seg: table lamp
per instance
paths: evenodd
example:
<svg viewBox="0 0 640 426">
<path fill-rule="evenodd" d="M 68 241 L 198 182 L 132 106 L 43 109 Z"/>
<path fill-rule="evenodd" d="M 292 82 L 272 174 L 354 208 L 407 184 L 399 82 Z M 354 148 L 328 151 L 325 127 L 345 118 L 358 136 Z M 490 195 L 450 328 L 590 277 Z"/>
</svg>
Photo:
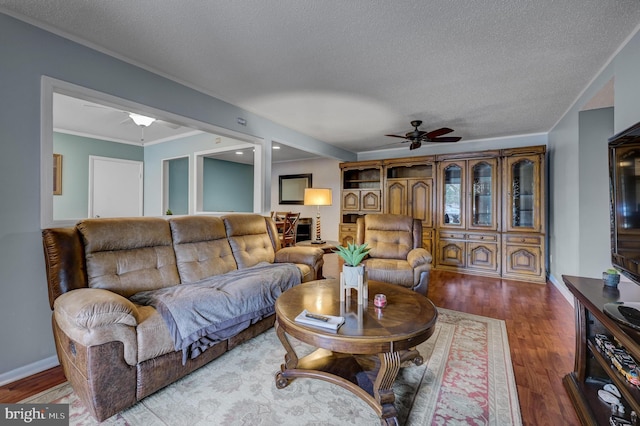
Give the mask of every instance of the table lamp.
<svg viewBox="0 0 640 426">
<path fill-rule="evenodd" d="M 332 206 L 332 190 L 328 188 L 305 188 L 304 193 L 304 198 L 303 205 L 317 205 L 316 226 L 316 239 L 311 242 L 314 244 L 322 244 L 326 243 L 321 238 L 320 206 Z"/>
</svg>

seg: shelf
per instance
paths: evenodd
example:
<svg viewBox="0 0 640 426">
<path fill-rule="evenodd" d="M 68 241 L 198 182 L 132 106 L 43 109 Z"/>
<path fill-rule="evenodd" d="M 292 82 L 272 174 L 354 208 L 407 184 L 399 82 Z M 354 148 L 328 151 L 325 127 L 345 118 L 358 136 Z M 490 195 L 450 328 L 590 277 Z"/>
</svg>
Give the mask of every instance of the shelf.
<svg viewBox="0 0 640 426">
<path fill-rule="evenodd" d="M 632 410 L 640 414 L 640 389 L 626 380 L 623 374 L 614 367 L 609 359 L 596 344 L 594 338 L 595 334 L 604 334 L 618 347 L 623 347 L 637 362 L 640 358 L 639 336 L 631 334 L 603 312 L 603 308 L 606 303 L 628 300 L 640 300 L 640 287 L 633 283 L 620 283 L 616 294 L 604 292 L 601 279 L 563 276 L 563 280 L 569 290 L 575 297 L 576 323 L 576 359 L 574 371 L 567 375 L 563 381 L 578 415 L 583 424 L 607 424 L 611 413 L 611 407 L 599 399 L 598 392 L 605 383 L 613 383 L 619 390 L 622 396 L 621 401 L 625 408 L 625 414 L 620 416 L 629 420 Z"/>
<path fill-rule="evenodd" d="M 592 340 L 588 340 L 588 347 L 595 358 L 602 367 L 605 372 L 620 391 L 624 400 L 626 412 L 630 414 L 630 409 L 640 413 L 640 391 L 636 386 L 628 382 L 624 377 L 624 376 L 611 366 L 611 363 L 607 357 L 603 354 Z"/>
</svg>

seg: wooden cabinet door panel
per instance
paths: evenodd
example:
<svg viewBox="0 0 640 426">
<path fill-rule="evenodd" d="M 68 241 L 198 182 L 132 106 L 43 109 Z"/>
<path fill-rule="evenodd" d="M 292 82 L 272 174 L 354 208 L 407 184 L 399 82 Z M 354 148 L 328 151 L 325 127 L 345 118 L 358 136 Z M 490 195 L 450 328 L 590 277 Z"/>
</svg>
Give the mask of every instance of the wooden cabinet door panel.
<svg viewBox="0 0 640 426">
<path fill-rule="evenodd" d="M 504 180 L 504 223 L 503 230 L 510 232 L 544 232 L 542 227 L 544 210 L 542 194 L 543 188 L 543 155 L 522 156 L 506 157 L 503 170 Z"/>
<path fill-rule="evenodd" d="M 468 242 L 467 247 L 468 259 L 467 268 L 480 270 L 489 272 L 500 273 L 499 262 L 499 249 L 497 243 L 477 242 Z"/>
<path fill-rule="evenodd" d="M 463 268 L 465 267 L 465 242 L 461 241 L 439 240 L 438 245 L 438 264 L 448 266 Z"/>
<path fill-rule="evenodd" d="M 360 191 L 343 191 L 342 196 L 342 206 L 343 210 L 348 211 L 358 211 L 360 207 Z"/>
<path fill-rule="evenodd" d="M 438 224 L 440 228 L 452 228 L 465 229 L 466 223 L 465 215 L 466 201 L 466 181 L 465 176 L 467 163 L 464 159 L 459 161 L 443 161 L 438 164 L 438 175 L 437 180 L 438 184 Z"/>
<path fill-rule="evenodd" d="M 369 212 L 381 212 L 381 191 L 379 190 L 363 190 L 361 196 L 361 210 Z"/>
<path fill-rule="evenodd" d="M 407 215 L 407 189 L 406 180 L 401 181 L 392 181 L 387 183 L 386 204 L 386 212 L 390 214 L 394 214 Z"/>
<path fill-rule="evenodd" d="M 516 276 L 514 277 L 523 276 L 538 277 L 542 276 L 543 261 L 542 254 L 542 250 L 537 246 L 526 246 L 508 245 L 505 247 L 504 264 L 504 276 Z"/>
<path fill-rule="evenodd" d="M 499 184 L 500 178 L 497 158 L 484 158 L 486 159 L 469 160 L 467 174 L 467 193 L 468 199 L 466 216 L 468 229 L 489 230 L 497 231 L 499 222 L 498 220 L 499 190 Z"/>
<path fill-rule="evenodd" d="M 407 181 L 408 196 L 408 214 L 417 219 L 421 219 L 423 227 L 431 228 L 433 224 L 432 189 L 432 181 L 430 180 L 416 179 Z"/>
</svg>

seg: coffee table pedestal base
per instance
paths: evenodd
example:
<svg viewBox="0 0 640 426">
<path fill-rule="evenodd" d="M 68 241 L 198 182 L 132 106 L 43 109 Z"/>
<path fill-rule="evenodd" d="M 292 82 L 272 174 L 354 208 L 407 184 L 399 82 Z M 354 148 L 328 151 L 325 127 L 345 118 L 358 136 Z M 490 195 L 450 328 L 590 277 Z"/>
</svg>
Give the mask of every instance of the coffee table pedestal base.
<svg viewBox="0 0 640 426">
<path fill-rule="evenodd" d="M 277 388 L 281 389 L 287 386 L 293 378 L 304 377 L 323 380 L 340 386 L 350 391 L 368 403 L 380 418 L 382 425 L 398 425 L 397 414 L 393 384 L 401 367 L 409 361 L 416 365 L 422 364 L 423 359 L 415 348 L 403 351 L 382 353 L 375 355 L 358 355 L 333 352 L 325 349 L 318 349 L 305 357 L 299 358 L 292 347 L 284 331 L 276 322 L 276 332 L 286 351 L 285 358 L 285 363 L 281 365 L 281 371 L 276 374 L 275 379 Z"/>
</svg>

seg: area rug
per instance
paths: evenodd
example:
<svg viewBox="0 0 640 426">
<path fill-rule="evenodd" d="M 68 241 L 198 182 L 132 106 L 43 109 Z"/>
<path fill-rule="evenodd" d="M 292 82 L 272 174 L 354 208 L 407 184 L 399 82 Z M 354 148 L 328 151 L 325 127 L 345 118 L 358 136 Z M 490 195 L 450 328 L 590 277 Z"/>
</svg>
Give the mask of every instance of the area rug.
<svg viewBox="0 0 640 426">
<path fill-rule="evenodd" d="M 102 423 L 106 425 L 155 426 L 210 425 L 214 424 L 255 426 L 290 425 L 379 425 L 380 421 L 369 406 L 359 398 L 338 386 L 319 380 L 304 378 L 295 379 L 284 389 L 276 389 L 274 377 L 284 360 L 284 350 L 274 331 L 270 330 L 246 342 L 207 365 Z M 420 366 L 411 365 L 401 369 L 394 387 L 400 425 L 522 425 L 521 417 L 504 321 L 438 308 L 439 315 L 434 336 L 417 347 L 425 362 Z M 63 384 L 27 399 L 22 403 L 70 403 L 70 425 L 98 425 L 82 406 L 68 383 Z M 301 342 L 291 339 L 297 354 L 309 353 L 313 348 Z"/>
</svg>

